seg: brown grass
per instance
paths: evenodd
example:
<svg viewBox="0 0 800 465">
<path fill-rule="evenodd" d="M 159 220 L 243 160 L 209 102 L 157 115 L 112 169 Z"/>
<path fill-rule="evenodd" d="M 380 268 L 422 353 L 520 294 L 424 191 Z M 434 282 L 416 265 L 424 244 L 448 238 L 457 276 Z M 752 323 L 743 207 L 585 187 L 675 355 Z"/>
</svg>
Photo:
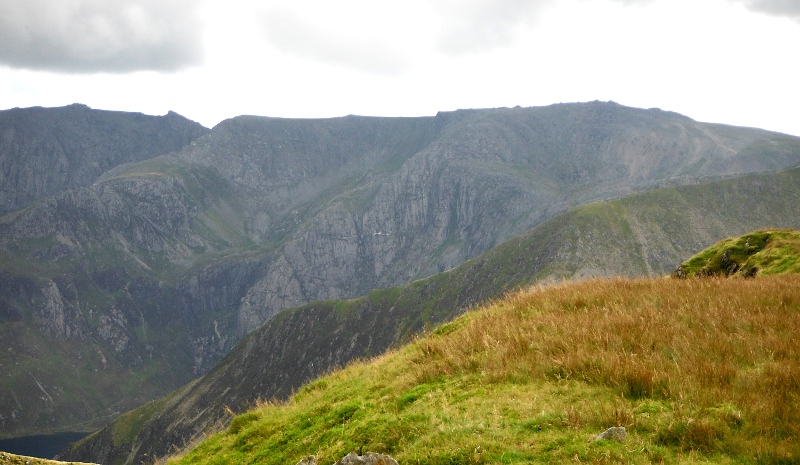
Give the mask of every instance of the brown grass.
<svg viewBox="0 0 800 465">
<path fill-rule="evenodd" d="M 654 399 L 675 409 L 674 421 L 662 429 L 658 438 L 664 445 L 702 451 L 714 450 L 724 440 L 725 448 L 754 450 L 756 457 L 769 462 L 778 457 L 799 457 L 800 432 L 800 277 L 794 275 L 746 280 L 596 280 L 527 290 L 513 294 L 487 309 L 451 324 L 460 327 L 459 332 L 446 325 L 418 345 L 416 382 L 425 382 L 442 376 L 477 374 L 486 382 L 529 382 L 535 379 L 575 380 L 614 388 L 627 399 Z M 631 417 L 630 412 L 616 412 L 621 421 Z"/>
</svg>

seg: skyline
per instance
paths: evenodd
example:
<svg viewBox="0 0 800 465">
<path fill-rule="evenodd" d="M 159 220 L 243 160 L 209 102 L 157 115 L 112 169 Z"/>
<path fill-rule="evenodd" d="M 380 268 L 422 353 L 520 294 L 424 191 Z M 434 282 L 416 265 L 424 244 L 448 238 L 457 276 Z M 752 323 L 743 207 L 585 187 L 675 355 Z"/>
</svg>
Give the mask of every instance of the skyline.
<svg viewBox="0 0 800 465">
<path fill-rule="evenodd" d="M 23 2 L 0 0 L 0 109 L 82 103 L 98 109 L 164 114 L 171 109 L 210 128 L 224 119 L 243 114 L 312 118 L 355 114 L 371 116 L 429 116 L 456 109 L 547 105 L 564 102 L 611 100 L 627 106 L 675 111 L 699 121 L 756 127 L 800 136 L 799 97 L 800 68 L 795 50 L 800 41 L 800 2 L 781 0 L 419 0 L 380 3 L 354 0 L 333 3 L 313 0 L 259 2 L 248 0 L 30 0 Z"/>
</svg>

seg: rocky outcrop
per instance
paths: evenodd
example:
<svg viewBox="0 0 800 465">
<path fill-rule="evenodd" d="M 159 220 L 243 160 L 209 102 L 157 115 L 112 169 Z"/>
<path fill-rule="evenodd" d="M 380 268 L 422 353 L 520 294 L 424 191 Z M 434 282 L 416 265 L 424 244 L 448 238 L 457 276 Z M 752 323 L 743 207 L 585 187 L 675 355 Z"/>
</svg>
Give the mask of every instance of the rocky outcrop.
<svg viewBox="0 0 800 465">
<path fill-rule="evenodd" d="M 724 277 L 753 278 L 762 273 L 769 275 L 800 273 L 800 231 L 788 229 L 761 229 L 739 237 L 727 238 L 711 246 L 685 261 L 672 273 L 671 277 L 682 279 L 692 277 Z"/>
</svg>

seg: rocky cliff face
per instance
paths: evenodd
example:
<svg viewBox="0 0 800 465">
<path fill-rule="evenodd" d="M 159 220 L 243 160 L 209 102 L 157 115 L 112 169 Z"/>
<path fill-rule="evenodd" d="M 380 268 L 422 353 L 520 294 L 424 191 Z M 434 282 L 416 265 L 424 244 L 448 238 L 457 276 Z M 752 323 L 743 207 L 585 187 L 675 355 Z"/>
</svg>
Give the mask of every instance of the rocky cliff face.
<svg viewBox="0 0 800 465">
<path fill-rule="evenodd" d="M 797 139 L 751 130 L 699 124 L 679 115 L 652 110 L 635 110 L 612 104 L 595 103 L 583 105 L 562 105 L 545 108 L 468 111 L 441 114 L 432 119 L 376 121 L 356 118 L 317 122 L 327 132 L 355 134 L 353 126 L 370 122 L 369 145 L 334 145 L 348 139 L 332 137 L 335 142 L 324 145 L 318 139 L 323 129 L 298 134 L 294 122 L 247 118 L 230 120 L 214 130 L 237 142 L 236 157 L 215 142 L 183 156 L 221 169 L 223 176 L 250 195 L 247 233 L 255 242 L 282 232 L 282 244 L 260 280 L 252 286 L 242 300 L 237 323 L 240 336 L 257 327 L 278 309 L 314 300 L 355 297 L 375 288 L 398 285 L 453 267 L 530 228 L 559 211 L 589 201 L 613 197 L 663 183 L 692 183 L 705 176 L 729 175 L 780 166 L 789 167 L 798 162 Z M 310 168 L 310 153 L 325 146 L 323 177 Z M 387 135 L 402 134 L 397 140 L 411 141 L 397 150 L 398 142 Z M 263 143 L 264 133 L 274 137 L 271 147 Z M 759 161 L 768 145 L 775 151 Z M 380 121 L 387 129 L 375 129 Z"/>
<path fill-rule="evenodd" d="M 206 128 L 175 113 L 171 112 L 164 116 L 149 116 L 141 114 L 93 110 L 84 105 L 75 104 L 60 108 L 17 108 L 0 112 L 0 214 L 26 207 L 36 200 L 68 190 L 90 185 L 105 172 L 121 164 L 144 160 L 175 151 L 208 132 Z"/>
<path fill-rule="evenodd" d="M 60 193 L 0 218 L 1 268 L 10 280 L 30 280 L 33 300 L 23 292 L 2 291 L 3 313 L 11 316 L 2 331 L 27 336 L 24 347 L 2 362 L 13 368 L 10 387 L 0 405 L 5 434 L 99 423 L 131 403 L 150 399 L 209 369 L 241 338 L 282 309 L 324 299 L 359 297 L 372 289 L 400 285 L 459 265 L 570 207 L 660 185 L 696 183 L 705 178 L 800 164 L 800 139 L 762 131 L 701 124 L 676 114 L 596 102 L 536 108 L 458 111 L 427 118 L 344 118 L 305 120 L 240 117 L 228 120 L 178 152 L 109 170 L 89 186 Z M 80 390 L 66 384 L 40 360 L 66 350 L 53 340 L 70 344 Z M 36 374 L 44 390 L 65 393 L 46 402 L 21 393 L 39 392 L 27 372 Z M 80 404 L 76 391 L 96 400 L 95 408 Z M 96 391 L 113 375 L 120 377 L 115 388 Z M 70 415 L 49 414 L 62 406 Z"/>
<path fill-rule="evenodd" d="M 795 207 L 800 200 L 800 168 L 782 173 L 747 177 L 632 195 L 616 201 L 580 207 L 558 216 L 449 271 L 400 287 L 375 291 L 355 300 L 317 302 L 281 312 L 241 341 L 208 374 L 163 399 L 126 414 L 126 419 L 115 423 L 81 441 L 62 454 L 62 459 L 98 461 L 104 463 L 138 463 L 148 457 L 162 457 L 212 429 L 224 427 L 229 409 L 240 412 L 262 399 L 287 397 L 306 382 L 356 358 L 374 356 L 411 338 L 413 334 L 448 320 L 473 305 L 535 281 L 587 275 L 618 275 L 639 276 L 649 273 L 666 274 L 685 258 L 720 238 L 766 224 L 800 227 L 800 214 Z M 127 439 L 113 442 L 113 433 Z M 140 419 L 133 425 L 128 419 L 134 417 Z"/>
</svg>

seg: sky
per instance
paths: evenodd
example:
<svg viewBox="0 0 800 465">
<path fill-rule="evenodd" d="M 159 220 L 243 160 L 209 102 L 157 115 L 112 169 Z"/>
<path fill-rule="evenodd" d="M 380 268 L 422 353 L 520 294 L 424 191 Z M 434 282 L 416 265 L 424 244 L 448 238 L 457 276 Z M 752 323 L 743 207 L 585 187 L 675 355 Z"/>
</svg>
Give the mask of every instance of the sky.
<svg viewBox="0 0 800 465">
<path fill-rule="evenodd" d="M 0 108 L 86 104 L 92 108 L 160 114 L 173 110 L 208 127 L 240 114 L 309 118 L 354 114 L 377 116 L 429 116 L 454 109 L 549 105 L 554 103 L 611 100 L 628 106 L 676 111 L 700 121 L 764 128 L 800 136 L 800 0 L 142 0 L 0 0 Z"/>
</svg>

